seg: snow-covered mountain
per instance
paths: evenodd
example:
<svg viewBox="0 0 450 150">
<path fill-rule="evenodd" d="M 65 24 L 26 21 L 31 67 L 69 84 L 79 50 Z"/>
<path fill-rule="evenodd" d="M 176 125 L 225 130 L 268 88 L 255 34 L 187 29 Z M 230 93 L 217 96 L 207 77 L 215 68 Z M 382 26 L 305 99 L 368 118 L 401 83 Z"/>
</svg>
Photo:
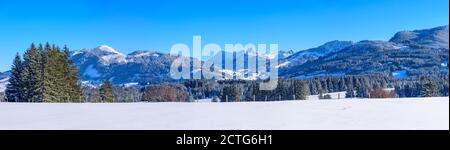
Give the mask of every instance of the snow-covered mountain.
<svg viewBox="0 0 450 150">
<path fill-rule="evenodd" d="M 404 31 L 396 33 L 394 37 L 390 39 L 391 42 L 407 44 L 425 46 L 423 47 L 436 48 L 444 48 L 448 49 L 449 47 L 449 27 L 448 25 L 446 26 L 442 26 L 434 28 L 428 29 L 409 31 Z"/>
<path fill-rule="evenodd" d="M 289 57 L 295 53 L 293 50 L 291 50 L 285 51 L 281 50 L 277 53 L 279 53 L 278 56 L 280 60 L 281 58 L 281 60 Z"/>
<path fill-rule="evenodd" d="M 127 55 L 121 53 L 117 50 L 109 46 L 103 45 L 92 49 L 85 49 L 74 51 L 72 52 L 71 57 L 79 67 L 82 80 L 86 83 L 96 84 L 106 80 L 110 80 L 114 83 L 118 84 L 135 83 L 157 83 L 172 80 L 168 75 L 169 73 L 170 66 L 177 56 L 151 51 L 136 51 Z"/>
<path fill-rule="evenodd" d="M 312 61 L 308 61 L 303 64 L 290 66 L 282 68 L 280 75 L 286 78 L 303 77 L 308 77 L 324 75 L 350 75 L 373 74 L 384 74 L 391 75 L 395 77 L 402 78 L 409 76 L 418 76 L 422 75 L 431 76 L 447 72 L 448 74 L 448 68 L 449 50 L 448 45 L 449 41 L 448 36 L 448 26 L 422 30 L 410 31 L 405 31 L 397 33 L 390 41 L 371 41 L 367 40 L 356 43 L 343 49 L 338 52 L 328 54 Z"/>
<path fill-rule="evenodd" d="M 85 49 L 74 51 L 71 56 L 74 57 L 78 56 L 83 55 L 83 57 L 94 57 L 98 58 L 98 61 L 104 65 L 117 64 L 127 63 L 126 57 L 127 56 L 123 54 L 111 47 L 106 45 L 102 45 L 92 49 Z M 85 60 L 80 60 L 83 61 Z"/>
<path fill-rule="evenodd" d="M 318 47 L 300 51 L 296 53 L 290 55 L 283 60 L 281 62 L 282 67 L 287 67 L 291 66 L 300 65 L 308 61 L 311 61 L 327 55 L 331 53 L 335 53 L 340 51 L 341 50 L 350 46 L 353 45 L 353 41 L 339 41 L 335 40 L 337 41 L 331 41 L 324 44 Z"/>
<path fill-rule="evenodd" d="M 331 41 L 315 48 L 299 51 L 295 53 L 292 51 L 283 51 L 279 52 L 279 66 L 281 76 L 287 78 L 303 76 L 338 75 L 350 75 L 379 73 L 397 75 L 401 73 L 402 77 L 407 77 L 408 75 L 433 74 L 444 72 L 448 72 L 448 68 L 446 64 L 448 63 L 448 25 L 434 28 L 421 30 L 397 32 L 390 41 L 369 41 L 367 40 L 354 43 L 350 41 Z M 72 52 L 72 57 L 80 68 L 82 79 L 91 83 L 98 83 L 104 80 L 110 80 L 117 84 L 122 84 L 126 85 L 140 83 L 156 83 L 169 81 L 173 81 L 169 76 L 169 69 L 171 64 L 177 57 L 162 53 L 153 51 L 136 51 L 127 55 L 121 53 L 117 50 L 105 45 L 90 49 L 84 49 Z M 225 53 L 228 59 L 233 58 L 233 61 L 243 59 L 243 52 L 237 52 L 238 58 L 234 58 L 232 53 Z M 248 76 L 248 79 L 253 79 L 264 78 L 262 74 L 253 74 Z M 248 71 L 244 69 L 237 71 L 234 75 L 242 77 Z M 275 57 L 269 55 L 265 55 L 258 54 L 258 58 L 264 58 L 271 59 Z M 234 74 L 231 70 L 223 70 L 216 73 Z M 255 50 L 248 50 L 247 55 L 256 55 Z M 212 58 L 223 57 L 220 53 Z"/>
</svg>

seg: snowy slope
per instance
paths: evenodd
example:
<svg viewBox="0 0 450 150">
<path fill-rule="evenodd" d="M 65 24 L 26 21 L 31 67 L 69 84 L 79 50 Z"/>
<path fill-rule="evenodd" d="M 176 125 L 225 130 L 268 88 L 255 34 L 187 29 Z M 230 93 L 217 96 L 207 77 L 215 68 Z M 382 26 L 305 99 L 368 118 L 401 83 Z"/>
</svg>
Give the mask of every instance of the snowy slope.
<svg viewBox="0 0 450 150">
<path fill-rule="evenodd" d="M 320 57 L 325 56 L 331 53 L 337 52 L 354 44 L 353 43 L 352 41 L 340 41 L 334 40 L 336 41 L 331 41 L 324 44 L 318 47 L 304 50 L 297 52 L 291 55 L 285 59 L 279 64 L 288 63 L 288 64 L 279 67 L 289 67 L 293 66 L 300 65 L 308 61 L 316 60 Z"/>
<path fill-rule="evenodd" d="M 127 62 L 126 57 L 127 56 L 123 54 L 111 47 L 106 45 L 101 45 L 97 47 L 92 49 L 83 49 L 78 51 L 74 51 L 72 52 L 71 57 L 75 57 L 85 55 L 87 55 L 83 57 L 85 57 L 89 56 L 90 57 L 94 56 L 100 59 L 98 61 L 104 65 L 118 64 L 122 64 Z"/>
<path fill-rule="evenodd" d="M 449 47 L 449 27 L 447 24 L 446 26 L 442 26 L 434 28 L 428 29 L 409 31 L 402 31 L 395 34 L 393 38 L 391 38 L 390 42 L 403 43 L 414 43 L 419 44 L 423 46 L 434 48 L 441 48 L 448 49 Z"/>
<path fill-rule="evenodd" d="M 8 79 L 9 81 L 10 72 L 0 72 L 0 92 L 4 92 L 6 89 L 7 84 L 9 84 Z"/>
<path fill-rule="evenodd" d="M 6 90 L 6 86 L 9 84 L 8 79 L 9 81 L 9 77 L 2 79 L 0 79 L 0 92 L 4 92 Z"/>
<path fill-rule="evenodd" d="M 436 98 L 387 99 L 377 100 L 360 100 L 356 99 L 319 101 L 315 100 L 307 101 L 256 102 L 240 103 L 133 103 L 111 104 L 93 104 L 89 103 L 79 104 L 52 104 L 0 103 L 0 129 L 133 129 L 178 129 L 182 130 L 189 129 L 216 129 L 220 130 L 231 129 L 303 129 L 307 130 L 324 129 L 416 129 L 449 129 L 449 102 L 448 97 Z"/>
</svg>

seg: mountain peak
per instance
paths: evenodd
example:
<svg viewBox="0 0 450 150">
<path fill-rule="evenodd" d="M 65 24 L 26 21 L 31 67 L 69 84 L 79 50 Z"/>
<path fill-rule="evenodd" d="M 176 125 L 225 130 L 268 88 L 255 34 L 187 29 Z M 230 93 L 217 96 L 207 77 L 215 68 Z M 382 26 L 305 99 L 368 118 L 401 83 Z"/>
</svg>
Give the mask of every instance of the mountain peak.
<svg viewBox="0 0 450 150">
<path fill-rule="evenodd" d="M 93 48 L 82 49 L 81 51 L 76 51 L 72 52 L 71 56 L 74 57 L 76 56 L 81 57 L 86 55 L 87 56 L 95 57 L 99 59 L 102 64 L 107 65 L 115 63 L 126 63 L 126 56 L 115 49 L 109 46 L 105 45 L 100 45 L 99 47 Z"/>
<path fill-rule="evenodd" d="M 412 43 L 421 45 L 434 48 L 447 48 L 448 50 L 449 42 L 449 26 L 447 25 L 445 26 L 441 26 L 433 28 L 420 30 L 406 31 L 397 32 L 390 40 L 390 42 L 401 43 Z"/>
<path fill-rule="evenodd" d="M 96 50 L 104 52 L 119 54 L 120 54 L 124 55 L 115 49 L 107 45 L 101 45 L 97 47 L 93 50 Z"/>
</svg>

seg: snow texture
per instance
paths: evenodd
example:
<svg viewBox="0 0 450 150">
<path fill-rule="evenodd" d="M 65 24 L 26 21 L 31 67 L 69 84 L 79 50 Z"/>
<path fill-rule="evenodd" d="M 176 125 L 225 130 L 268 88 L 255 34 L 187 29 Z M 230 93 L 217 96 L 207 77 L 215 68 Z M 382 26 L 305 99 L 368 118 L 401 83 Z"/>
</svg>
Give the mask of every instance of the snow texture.
<svg viewBox="0 0 450 150">
<path fill-rule="evenodd" d="M 444 130 L 449 130 L 449 102 L 448 97 L 438 97 L 434 98 L 377 99 L 314 100 L 298 101 L 258 102 L 223 103 L 211 103 L 207 102 L 195 103 L 117 103 L 113 104 L 101 103 L 60 104 L 54 103 L 0 103 L 0 130 L 33 129 L 43 130 L 45 129 L 82 130 L 86 129 L 105 130 L 111 129 L 116 130 L 160 129 L 175 130 L 193 130 L 202 129 L 221 130 L 250 129 L 254 130 L 267 129 L 282 130 L 286 129 L 321 130 L 337 130 L 344 129 L 357 130 L 361 129 L 384 130 L 433 130 L 437 129 Z"/>
<path fill-rule="evenodd" d="M 149 57 L 150 56 L 155 57 L 159 57 L 160 55 L 154 52 L 146 51 L 144 52 L 138 53 L 134 55 L 130 55 L 133 57 Z"/>
<path fill-rule="evenodd" d="M 81 51 L 75 50 L 77 51 L 73 51 L 71 55 L 71 57 L 73 57 L 77 55 L 84 53 Z"/>
<path fill-rule="evenodd" d="M 0 92 L 4 92 L 6 90 L 6 86 L 9 84 L 8 79 L 9 81 L 9 77 L 5 78 L 0 80 Z"/>
<path fill-rule="evenodd" d="M 83 75 L 87 76 L 86 75 L 93 78 L 97 78 L 101 76 L 101 75 L 94 67 L 93 69 L 93 65 L 89 65 L 86 69 L 83 74 Z"/>
<path fill-rule="evenodd" d="M 137 82 L 129 82 L 131 83 L 127 83 L 123 85 L 123 86 L 127 88 L 132 87 L 138 87 L 139 85 L 139 83 Z"/>
<path fill-rule="evenodd" d="M 124 55 L 113 48 L 109 46 L 105 45 L 102 45 L 96 48 L 99 49 L 99 50 L 111 53 L 117 54 L 120 55 Z"/>
<path fill-rule="evenodd" d="M 285 62 L 284 62 L 280 64 L 277 66 L 275 67 L 278 68 L 287 66 L 287 65 L 291 62 L 287 61 Z"/>
<path fill-rule="evenodd" d="M 111 47 L 106 45 L 102 45 L 92 49 L 84 49 L 83 52 L 86 52 L 94 55 L 99 57 L 101 59 L 99 60 L 102 64 L 107 65 L 118 63 L 127 63 L 126 57 L 127 56 L 123 54 Z"/>
<path fill-rule="evenodd" d="M 408 50 L 411 48 L 409 46 L 401 45 L 394 45 L 393 48 L 399 50 Z"/>
</svg>

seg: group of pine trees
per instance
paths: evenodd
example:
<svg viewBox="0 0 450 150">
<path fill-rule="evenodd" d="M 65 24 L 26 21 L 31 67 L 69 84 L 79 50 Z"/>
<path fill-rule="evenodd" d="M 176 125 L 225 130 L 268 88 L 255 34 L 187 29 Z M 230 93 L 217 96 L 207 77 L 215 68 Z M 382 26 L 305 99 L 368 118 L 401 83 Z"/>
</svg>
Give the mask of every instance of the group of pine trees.
<svg viewBox="0 0 450 150">
<path fill-rule="evenodd" d="M 404 79 L 396 81 L 394 86 L 397 93 L 399 97 L 428 97 L 445 96 L 449 96 L 449 77 L 447 72 L 446 74 L 442 74 L 437 77 L 429 77 L 423 76 L 425 77 L 412 78 Z"/>
<path fill-rule="evenodd" d="M 305 100 L 307 95 L 319 95 L 319 99 L 330 99 L 331 97 L 327 93 L 347 91 L 345 95 L 340 95 L 341 98 L 382 98 L 405 97 L 425 97 L 448 96 L 448 73 L 437 78 L 433 77 L 422 77 L 418 79 L 399 80 L 385 75 L 359 75 L 337 76 L 321 76 L 304 79 L 280 79 L 276 89 L 271 91 L 262 91 L 258 89 L 258 84 L 262 81 L 228 80 L 217 81 L 203 80 L 192 80 L 184 81 L 184 85 L 188 88 L 193 97 L 197 99 L 210 98 L 217 96 L 222 102 L 229 101 L 267 101 L 290 100 Z"/>
<path fill-rule="evenodd" d="M 27 49 L 23 56 L 23 60 L 18 53 L 14 60 L 9 81 L 9 83 L 5 92 L 7 101 L 12 102 L 80 102 L 82 97 L 82 90 L 79 81 L 79 74 L 76 65 L 69 58 L 69 49 L 65 46 L 61 49 L 57 46 L 46 43 L 44 47 L 41 43 L 36 48 L 35 44 L 31 44 L 30 48 Z"/>
<path fill-rule="evenodd" d="M 380 75 L 362 75 L 358 76 L 354 75 L 350 75 L 346 76 L 321 76 L 308 79 L 311 95 L 320 95 L 320 93 L 330 93 L 335 92 L 348 91 L 350 97 L 366 97 L 369 92 L 381 87 L 381 88 L 385 88 L 390 86 L 396 81 L 392 77 Z M 352 93 L 349 91 L 355 91 Z"/>
<path fill-rule="evenodd" d="M 222 102 L 247 101 L 270 101 L 293 100 L 306 100 L 308 95 L 310 94 L 308 85 L 306 81 L 302 79 L 288 79 L 290 80 L 279 79 L 278 81 L 277 88 L 273 90 L 260 90 L 259 84 L 265 81 L 237 81 L 233 80 L 225 81 L 221 81 L 217 84 L 221 84 L 222 90 L 218 96 Z"/>
<path fill-rule="evenodd" d="M 83 97 L 82 102 L 101 103 L 116 103 L 133 102 L 137 102 L 141 101 L 142 93 L 142 89 L 137 87 L 126 87 L 116 86 L 112 83 L 109 81 L 105 81 L 98 87 L 84 86 L 82 92 L 83 90 Z"/>
<path fill-rule="evenodd" d="M 190 94 L 185 86 L 178 84 L 156 84 L 158 85 L 153 85 L 143 88 L 142 93 L 141 101 L 154 102 L 190 102 L 192 99 L 191 94 Z"/>
<path fill-rule="evenodd" d="M 221 93 L 220 97 L 222 102 L 237 102 L 242 101 L 241 98 L 241 91 L 239 86 L 237 85 L 231 85 L 224 87 L 222 92 Z"/>
</svg>

